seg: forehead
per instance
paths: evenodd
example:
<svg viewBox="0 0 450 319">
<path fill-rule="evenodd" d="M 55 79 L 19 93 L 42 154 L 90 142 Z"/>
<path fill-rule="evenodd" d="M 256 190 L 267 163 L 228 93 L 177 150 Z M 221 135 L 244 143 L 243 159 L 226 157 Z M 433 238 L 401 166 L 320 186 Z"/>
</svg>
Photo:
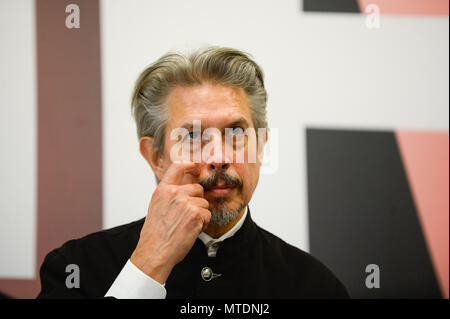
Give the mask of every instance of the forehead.
<svg viewBox="0 0 450 319">
<path fill-rule="evenodd" d="M 178 86 L 173 89 L 169 95 L 167 100 L 171 114 L 169 126 L 173 128 L 184 126 L 196 120 L 201 120 L 202 128 L 211 127 L 223 128 L 239 119 L 244 118 L 251 126 L 252 120 L 246 92 L 241 88 L 231 87 L 218 84 L 203 84 L 199 85 L 186 87 L 182 86 Z"/>
</svg>

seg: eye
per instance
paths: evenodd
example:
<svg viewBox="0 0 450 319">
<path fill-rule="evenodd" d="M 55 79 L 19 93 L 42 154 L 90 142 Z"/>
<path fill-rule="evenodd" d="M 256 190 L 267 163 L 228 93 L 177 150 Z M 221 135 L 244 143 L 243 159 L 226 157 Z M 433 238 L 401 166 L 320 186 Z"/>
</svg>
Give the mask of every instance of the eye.
<svg viewBox="0 0 450 319">
<path fill-rule="evenodd" d="M 195 131 L 193 132 L 189 132 L 184 138 L 185 141 L 191 141 L 198 140 L 201 136 L 200 132 Z"/>
<path fill-rule="evenodd" d="M 232 136 L 242 136 L 244 133 L 244 131 L 242 127 L 236 127 L 232 128 L 231 132 Z"/>
</svg>

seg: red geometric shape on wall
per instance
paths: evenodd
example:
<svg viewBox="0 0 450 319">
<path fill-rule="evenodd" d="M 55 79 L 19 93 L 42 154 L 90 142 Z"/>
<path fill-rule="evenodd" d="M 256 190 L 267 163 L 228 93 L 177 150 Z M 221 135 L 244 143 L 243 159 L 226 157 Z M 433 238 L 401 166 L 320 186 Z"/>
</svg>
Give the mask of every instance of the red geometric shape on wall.
<svg viewBox="0 0 450 319">
<path fill-rule="evenodd" d="M 380 14 L 399 14 L 422 15 L 449 15 L 449 0 L 358 0 L 359 7 L 362 13 L 365 13 L 366 6 L 370 4 L 374 4 L 378 6 L 380 10 Z"/>
<path fill-rule="evenodd" d="M 37 145 L 37 207 L 36 270 L 34 279 L 0 278 L 0 292 L 14 298 L 35 298 L 40 290 L 39 270 L 46 254 L 69 240 L 100 230 L 102 226 L 102 196 L 101 81 L 99 0 L 79 0 L 75 2 L 80 7 L 80 29 L 70 29 L 65 26 L 65 19 L 70 14 L 65 11 L 71 0 L 35 0 L 37 56 Z"/>
<path fill-rule="evenodd" d="M 421 225 L 432 261 L 436 276 L 438 280 L 442 294 L 445 298 L 449 298 L 449 132 L 414 132 L 400 131 L 396 133 L 396 137 L 418 214 Z"/>
</svg>

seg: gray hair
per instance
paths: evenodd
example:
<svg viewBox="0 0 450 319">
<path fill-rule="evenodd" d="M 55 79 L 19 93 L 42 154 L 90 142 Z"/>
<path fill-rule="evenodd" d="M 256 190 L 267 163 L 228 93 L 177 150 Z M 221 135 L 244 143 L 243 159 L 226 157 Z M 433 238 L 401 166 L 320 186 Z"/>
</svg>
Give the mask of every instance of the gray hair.
<svg viewBox="0 0 450 319">
<path fill-rule="evenodd" d="M 172 89 L 177 85 L 190 86 L 208 83 L 221 84 L 241 88 L 246 92 L 249 103 L 255 129 L 262 128 L 267 128 L 266 111 L 267 93 L 265 89 L 262 69 L 245 53 L 232 48 L 220 47 L 206 47 L 189 54 L 173 53 L 167 53 L 144 70 L 137 79 L 132 97 L 131 108 L 136 122 L 138 138 L 146 136 L 154 138 L 153 147 L 157 148 L 160 156 L 164 148 L 165 132 L 166 123 L 170 119 L 169 108 L 165 106 L 166 99 Z"/>
</svg>

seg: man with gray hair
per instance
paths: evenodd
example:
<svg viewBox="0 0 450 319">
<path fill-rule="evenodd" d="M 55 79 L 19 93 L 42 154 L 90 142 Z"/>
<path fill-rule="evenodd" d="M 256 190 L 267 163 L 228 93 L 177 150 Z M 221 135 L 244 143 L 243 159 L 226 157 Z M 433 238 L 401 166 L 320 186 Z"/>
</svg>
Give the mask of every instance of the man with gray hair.
<svg viewBox="0 0 450 319">
<path fill-rule="evenodd" d="M 262 70 L 247 54 L 232 48 L 206 47 L 189 54 L 173 53 L 166 54 L 142 72 L 138 79 L 133 93 L 131 107 L 136 122 L 140 151 L 155 174 L 158 184 L 151 198 L 146 217 L 133 223 L 102 231 L 66 243 L 46 256 L 41 268 L 42 289 L 39 298 L 83 297 L 88 298 L 109 297 L 124 298 L 349 298 L 346 289 L 331 271 L 319 261 L 307 253 L 290 245 L 256 225 L 252 219 L 248 205 L 258 182 L 264 147 L 268 137 L 266 114 L 267 97 Z M 69 289 L 65 283 L 66 276 L 65 269 L 68 264 L 78 264 L 81 274 L 79 289 Z"/>
</svg>

